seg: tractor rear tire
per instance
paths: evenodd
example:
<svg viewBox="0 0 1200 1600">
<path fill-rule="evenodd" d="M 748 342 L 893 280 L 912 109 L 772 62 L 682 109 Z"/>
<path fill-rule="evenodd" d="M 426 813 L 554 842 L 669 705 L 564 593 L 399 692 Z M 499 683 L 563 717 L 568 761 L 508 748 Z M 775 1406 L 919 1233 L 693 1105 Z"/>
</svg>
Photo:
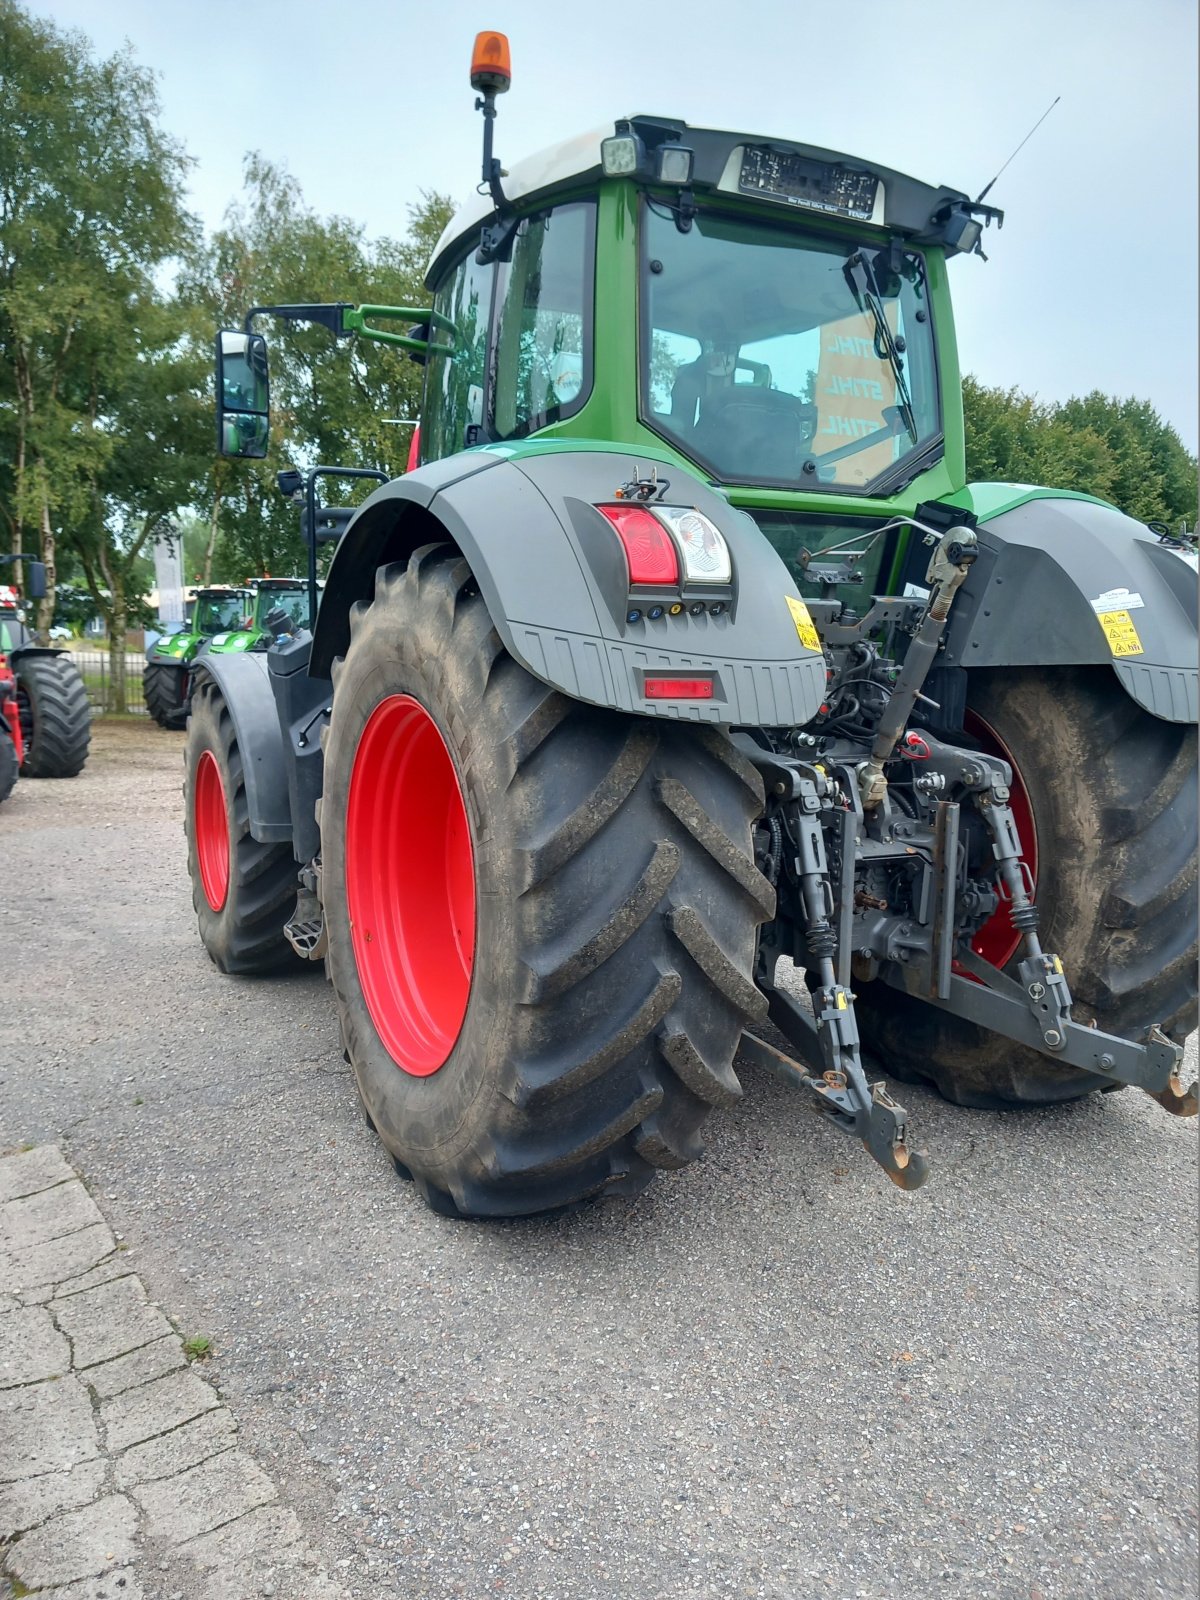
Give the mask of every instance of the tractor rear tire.
<svg viewBox="0 0 1200 1600">
<path fill-rule="evenodd" d="M 717 730 L 636 718 L 580 704 L 532 677 L 504 649 L 466 563 L 448 546 L 431 546 L 377 573 L 373 603 L 353 609 L 348 654 L 336 664 L 321 805 L 323 902 L 342 1037 L 368 1117 L 397 1166 L 435 1211 L 457 1217 L 521 1216 L 563 1209 L 601 1193 L 637 1194 L 661 1168 L 680 1168 L 701 1155 L 700 1129 L 711 1110 L 741 1097 L 732 1062 L 743 1026 L 766 1012 L 751 978 L 757 926 L 773 914 L 775 893 L 753 864 L 750 826 L 764 804 L 760 777 Z"/>
<path fill-rule="evenodd" d="M 189 868 L 201 941 L 215 965 L 226 974 L 265 973 L 297 965 L 299 960 L 282 931 L 296 905 L 298 868 L 289 844 L 260 843 L 251 836 L 242 757 L 229 708 L 217 684 L 204 677 L 195 691 L 185 750 L 184 806 Z"/>
<path fill-rule="evenodd" d="M 15 746 L 10 736 L 4 729 L 0 727 L 0 803 L 7 799 L 15 786 L 18 775 L 18 762 Z"/>
<path fill-rule="evenodd" d="M 13 664 L 25 746 L 20 775 L 31 778 L 67 778 L 77 776 L 86 762 L 90 740 L 91 711 L 84 682 L 67 654 L 51 655 L 19 655 Z"/>
<path fill-rule="evenodd" d="M 972 671 L 967 702 L 1010 753 L 1028 793 L 1037 832 L 1039 935 L 1043 948 L 1061 956 L 1072 991 L 1074 1018 L 1121 1037 L 1141 1039 L 1154 1022 L 1180 1042 L 1197 1022 L 1197 729 L 1155 718 L 1132 701 L 1107 667 L 1082 668 Z M 1053 1060 L 876 982 L 863 990 L 858 1010 L 864 1038 L 887 1072 L 903 1080 L 929 1082 L 952 1102 L 985 1109 L 1019 1108 L 1068 1101 L 1111 1086 L 1111 1081 Z"/>
<path fill-rule="evenodd" d="M 167 730 L 176 731 L 185 728 L 190 707 L 186 691 L 187 669 L 148 663 L 143 672 L 143 694 L 147 710 L 157 724 Z M 182 684 L 185 695 L 181 701 L 179 692 Z"/>
</svg>

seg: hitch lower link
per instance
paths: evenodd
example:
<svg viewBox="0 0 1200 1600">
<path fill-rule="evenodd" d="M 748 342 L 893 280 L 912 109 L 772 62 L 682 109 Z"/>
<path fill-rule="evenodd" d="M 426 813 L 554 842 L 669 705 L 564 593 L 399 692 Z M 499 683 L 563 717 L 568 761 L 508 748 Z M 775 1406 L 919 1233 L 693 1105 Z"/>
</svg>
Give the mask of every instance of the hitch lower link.
<svg viewBox="0 0 1200 1600">
<path fill-rule="evenodd" d="M 889 1177 L 900 1189 L 915 1190 L 925 1182 L 930 1171 L 925 1155 L 908 1145 L 907 1114 L 880 1081 L 869 1085 L 862 1063 L 853 994 L 834 964 L 834 953 L 839 953 L 839 967 L 848 969 L 849 951 L 832 926 L 829 915 L 834 899 L 820 818 L 823 781 L 814 776 L 799 779 L 797 797 L 801 808 L 795 835 L 797 848 L 796 873 L 803 906 L 810 967 L 819 984 L 812 992 L 812 1014 L 772 982 L 764 984 L 770 1018 L 796 1048 L 808 1067 L 778 1052 L 752 1034 L 743 1034 L 741 1048 L 752 1060 L 808 1091 L 817 1109 L 845 1131 L 859 1138 Z M 853 813 L 843 813 L 843 896 L 853 893 Z"/>
</svg>

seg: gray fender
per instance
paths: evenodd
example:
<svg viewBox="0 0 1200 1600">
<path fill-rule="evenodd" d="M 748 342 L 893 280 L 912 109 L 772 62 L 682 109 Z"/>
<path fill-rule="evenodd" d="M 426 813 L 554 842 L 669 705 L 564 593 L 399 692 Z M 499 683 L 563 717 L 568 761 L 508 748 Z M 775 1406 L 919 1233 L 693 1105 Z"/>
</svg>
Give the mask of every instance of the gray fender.
<svg viewBox="0 0 1200 1600">
<path fill-rule="evenodd" d="M 615 533 L 594 506 L 613 501 L 617 488 L 637 475 L 638 456 L 618 449 L 558 448 L 537 453 L 474 451 L 422 468 L 380 488 L 361 507 L 336 549 L 318 619 L 310 672 L 324 677 L 349 644 L 349 610 L 356 601 L 372 598 L 376 567 L 442 537 L 454 541 L 471 568 L 506 649 L 535 676 L 579 700 L 641 715 L 755 726 L 796 726 L 813 718 L 826 687 L 823 657 L 802 645 L 787 600 L 801 598 L 789 572 L 750 518 L 677 465 L 659 467 L 672 481 L 662 503 L 700 509 L 718 526 L 729 544 L 734 568 L 734 598 L 725 616 L 684 614 L 628 625 L 629 596 L 624 557 Z M 650 701 L 643 695 L 643 674 L 686 677 L 698 670 L 715 674 L 712 701 Z"/>
<path fill-rule="evenodd" d="M 293 833 L 288 792 L 288 755 L 284 745 L 265 653 L 203 657 L 200 676 L 211 676 L 223 694 L 232 717 L 244 771 L 251 835 L 260 842 L 291 842 Z"/>
<path fill-rule="evenodd" d="M 1035 498 L 979 524 L 980 556 L 953 605 L 944 662 L 965 667 L 1108 664 L 1132 699 L 1156 716 L 1171 722 L 1196 722 L 1200 713 L 1197 661 L 1197 579 L 1195 558 L 1162 545 L 1144 525 L 1105 504 L 1067 498 Z M 1116 654 L 1097 613 L 1127 611 L 1137 638 L 1125 633 L 1126 646 L 1141 645 L 1133 654 Z"/>
</svg>

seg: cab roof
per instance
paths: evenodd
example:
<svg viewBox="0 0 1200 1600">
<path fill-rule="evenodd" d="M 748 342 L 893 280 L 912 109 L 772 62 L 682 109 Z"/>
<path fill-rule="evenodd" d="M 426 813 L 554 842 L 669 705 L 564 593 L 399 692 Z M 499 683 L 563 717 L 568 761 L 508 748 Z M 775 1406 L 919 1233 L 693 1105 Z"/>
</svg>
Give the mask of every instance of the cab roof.
<svg viewBox="0 0 1200 1600">
<path fill-rule="evenodd" d="M 601 142 L 617 133 L 632 130 L 651 152 L 667 143 L 678 143 L 694 151 L 692 186 L 694 191 L 724 193 L 777 205 L 781 213 L 840 215 L 920 242 L 946 243 L 941 233 L 942 217 L 954 202 L 970 202 L 963 190 L 925 184 L 889 168 L 839 152 L 782 139 L 691 126 L 678 119 L 639 115 L 587 131 L 515 163 L 502 180 L 505 196 L 521 210 L 536 200 L 550 199 L 602 176 Z M 452 217 L 431 254 L 426 284 L 432 289 L 449 257 L 457 256 L 495 211 L 487 191 L 472 196 Z M 846 177 L 859 183 L 858 197 L 869 196 L 869 210 L 845 211 L 815 198 Z"/>
</svg>

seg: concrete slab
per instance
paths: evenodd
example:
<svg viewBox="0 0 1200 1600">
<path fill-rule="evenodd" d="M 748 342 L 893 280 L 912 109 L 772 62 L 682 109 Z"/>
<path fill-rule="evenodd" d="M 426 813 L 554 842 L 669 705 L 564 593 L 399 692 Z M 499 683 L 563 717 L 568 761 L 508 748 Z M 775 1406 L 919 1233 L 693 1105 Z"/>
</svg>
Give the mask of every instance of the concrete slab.
<svg viewBox="0 0 1200 1600">
<path fill-rule="evenodd" d="M 11 1483 L 27 1477 L 68 1469 L 99 1454 L 97 1431 L 90 1398 L 82 1384 L 70 1376 L 51 1382 L 0 1392 L 0 1437 L 5 1443 L 0 1455 L 0 1483 Z"/>
<path fill-rule="evenodd" d="M 103 1222 L 103 1217 L 81 1182 L 74 1180 L 34 1194 L 0 1204 L 0 1245 L 11 1254 Z"/>
<path fill-rule="evenodd" d="M 0 1202 L 12 1200 L 75 1179 L 76 1175 L 56 1145 L 46 1144 L 32 1150 L 0 1158 Z"/>
<path fill-rule="evenodd" d="M 270 1478 L 241 1450 L 231 1450 L 174 1477 L 141 1485 L 131 1491 L 147 1517 L 147 1534 L 178 1544 L 240 1517 L 275 1498 L 276 1490 Z"/>
<path fill-rule="evenodd" d="M 12 1286 L 20 1290 L 48 1284 L 54 1285 L 87 1272 L 115 1250 L 115 1241 L 108 1225 L 102 1222 L 54 1240 L 11 1252 L 13 1277 Z M 127 1272 L 132 1269 L 126 1264 L 121 1270 Z"/>
<path fill-rule="evenodd" d="M 54 1325 L 49 1311 L 41 1307 L 32 1307 L 0 1319 L 0 1390 L 37 1382 L 64 1374 L 71 1368 L 71 1354 L 68 1341 Z"/>
<path fill-rule="evenodd" d="M 178 1335 L 171 1334 L 123 1355 L 88 1368 L 85 1380 L 98 1399 L 103 1400 L 166 1374 L 187 1364 Z"/>
<path fill-rule="evenodd" d="M 23 1480 L 0 1490 L 0 1539 L 5 1539 L 39 1525 L 61 1511 L 76 1509 L 90 1502 L 99 1491 L 105 1477 L 106 1465 L 102 1459 L 82 1463 L 68 1470 Z"/>
<path fill-rule="evenodd" d="M 83 1369 L 128 1352 L 172 1332 L 170 1325 L 158 1309 L 147 1303 L 144 1289 L 136 1276 L 128 1276 L 90 1291 L 70 1296 L 54 1303 L 56 1320 L 72 1341 L 75 1368 Z"/>
<path fill-rule="evenodd" d="M 194 1538 L 183 1548 L 201 1570 L 210 1571 L 217 1569 L 249 1570 L 257 1563 L 265 1576 L 266 1570 L 283 1562 L 300 1562 L 305 1554 L 302 1530 L 294 1512 L 284 1507 L 273 1504 L 263 1506 L 227 1525 Z"/>
<path fill-rule="evenodd" d="M 135 1484 L 178 1474 L 235 1445 L 237 1436 L 237 1426 L 232 1414 L 226 1407 L 220 1407 L 195 1418 L 182 1426 L 129 1448 L 114 1463 L 114 1480 L 118 1488 L 125 1489 Z"/>
<path fill-rule="evenodd" d="M 132 1503 L 123 1495 L 111 1495 L 80 1510 L 63 1513 L 23 1536 L 5 1555 L 9 1572 L 29 1588 L 41 1589 L 111 1572 L 117 1566 L 130 1563 L 135 1555 L 136 1514 Z"/>
<path fill-rule="evenodd" d="M 133 1273 L 135 1269 L 128 1252 L 115 1248 L 111 1254 L 101 1260 L 92 1268 L 72 1277 L 57 1281 L 57 1296 L 63 1297 L 84 1291 Z"/>
<path fill-rule="evenodd" d="M 221 1402 L 214 1388 L 188 1368 L 167 1375 L 103 1403 L 100 1409 L 100 1419 L 107 1450 L 112 1453 L 169 1431 L 209 1410 L 219 1407 Z"/>
</svg>

